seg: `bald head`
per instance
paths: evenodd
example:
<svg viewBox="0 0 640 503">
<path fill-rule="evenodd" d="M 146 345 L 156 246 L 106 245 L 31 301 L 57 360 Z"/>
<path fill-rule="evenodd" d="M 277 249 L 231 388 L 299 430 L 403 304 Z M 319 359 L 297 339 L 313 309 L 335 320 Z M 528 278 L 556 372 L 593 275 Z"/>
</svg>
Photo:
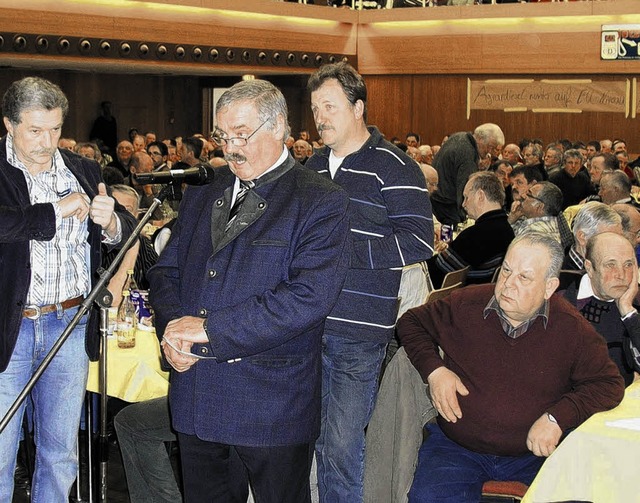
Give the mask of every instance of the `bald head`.
<svg viewBox="0 0 640 503">
<path fill-rule="evenodd" d="M 420 167 L 424 176 L 425 176 L 428 192 L 433 193 L 438 187 L 438 174 L 437 170 L 430 165 L 426 164 L 421 164 Z"/>
<path fill-rule="evenodd" d="M 131 160 L 130 169 L 132 173 L 136 174 L 143 173 L 148 173 L 152 171 L 154 166 L 153 163 L 153 159 L 144 151 L 132 153 Z"/>
<path fill-rule="evenodd" d="M 588 241 L 585 258 L 585 268 L 591 281 L 591 285 L 595 294 L 598 298 L 606 301 L 619 299 L 629 292 L 632 285 L 635 289 L 635 293 L 631 290 L 634 297 L 637 292 L 637 263 L 634 248 L 624 236 L 614 233 L 605 232 L 594 236 Z M 625 307 L 623 314 L 630 309 Z"/>
</svg>

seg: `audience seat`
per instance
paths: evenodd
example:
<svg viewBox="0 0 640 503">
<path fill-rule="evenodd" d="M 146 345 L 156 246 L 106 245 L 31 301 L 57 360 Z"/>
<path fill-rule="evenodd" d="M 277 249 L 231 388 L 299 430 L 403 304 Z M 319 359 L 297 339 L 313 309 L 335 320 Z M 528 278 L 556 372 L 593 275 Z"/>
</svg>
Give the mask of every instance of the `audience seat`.
<svg viewBox="0 0 640 503">
<path fill-rule="evenodd" d="M 524 496 L 528 488 L 528 486 L 523 483 L 515 481 L 488 481 L 483 486 L 481 503 L 503 503 L 520 502 Z"/>
<path fill-rule="evenodd" d="M 447 273 L 443 279 L 441 287 L 443 289 L 456 284 L 457 283 L 461 283 L 461 286 L 465 286 L 468 273 L 470 266 L 466 266 L 465 268 Z"/>
</svg>

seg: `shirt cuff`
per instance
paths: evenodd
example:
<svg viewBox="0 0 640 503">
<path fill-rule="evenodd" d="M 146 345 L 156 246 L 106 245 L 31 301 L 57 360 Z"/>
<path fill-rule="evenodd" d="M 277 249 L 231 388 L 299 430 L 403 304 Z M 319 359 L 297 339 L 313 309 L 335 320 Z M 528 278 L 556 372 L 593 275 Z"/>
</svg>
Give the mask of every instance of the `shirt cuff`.
<svg viewBox="0 0 640 503">
<path fill-rule="evenodd" d="M 122 227 L 120 219 L 118 215 L 114 213 L 116 220 L 116 235 L 112 238 L 110 238 L 103 228 L 102 233 L 102 243 L 109 245 L 113 244 L 117 244 L 121 241 L 122 237 Z"/>
<path fill-rule="evenodd" d="M 638 314 L 638 310 L 634 309 L 633 310 L 621 317 L 622 322 L 627 320 L 633 316 Z"/>
</svg>

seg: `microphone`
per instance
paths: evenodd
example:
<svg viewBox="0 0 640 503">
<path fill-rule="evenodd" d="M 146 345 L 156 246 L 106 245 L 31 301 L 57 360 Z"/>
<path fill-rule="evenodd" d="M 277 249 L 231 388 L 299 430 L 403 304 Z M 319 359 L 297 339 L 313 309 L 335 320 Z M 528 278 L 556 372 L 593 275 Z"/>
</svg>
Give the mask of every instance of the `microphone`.
<svg viewBox="0 0 640 503">
<path fill-rule="evenodd" d="M 201 163 L 191 168 L 185 169 L 172 169 L 167 171 L 152 173 L 143 173 L 134 175 L 136 182 L 142 185 L 149 184 L 167 184 L 176 182 L 183 183 L 190 185 L 205 185 L 211 183 L 214 178 L 214 169 L 210 166 Z M 178 164 L 185 165 L 183 162 Z"/>
</svg>

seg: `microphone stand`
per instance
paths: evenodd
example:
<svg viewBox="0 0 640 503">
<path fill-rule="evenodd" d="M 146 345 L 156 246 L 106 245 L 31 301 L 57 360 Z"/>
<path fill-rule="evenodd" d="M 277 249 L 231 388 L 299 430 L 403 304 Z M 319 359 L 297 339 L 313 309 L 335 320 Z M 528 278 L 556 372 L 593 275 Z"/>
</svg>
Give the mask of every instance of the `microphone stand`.
<svg viewBox="0 0 640 503">
<path fill-rule="evenodd" d="M 170 184 L 164 186 L 129 237 L 123 245 L 112 263 L 107 269 L 99 268 L 100 279 L 91 290 L 80 306 L 76 314 L 43 360 L 0 422 L 0 434 L 1 434 L 20 407 L 46 369 L 82 318 L 90 309 L 94 301 L 100 309 L 100 332 L 101 336 L 100 373 L 100 391 L 101 397 L 100 426 L 98 450 L 100 463 L 99 472 L 99 499 L 100 503 L 106 503 L 107 489 L 107 472 L 108 450 L 107 427 L 107 350 L 108 310 L 113 300 L 107 286 L 117 269 L 125 254 L 137 240 L 143 228 L 147 224 L 156 208 L 160 206 L 165 199 L 181 200 L 181 180 L 172 180 Z M 89 477 L 92 477 L 91 461 L 89 459 Z M 91 443 L 91 431 L 87 431 L 87 435 Z M 93 496 L 89 493 L 89 502 Z"/>
</svg>

